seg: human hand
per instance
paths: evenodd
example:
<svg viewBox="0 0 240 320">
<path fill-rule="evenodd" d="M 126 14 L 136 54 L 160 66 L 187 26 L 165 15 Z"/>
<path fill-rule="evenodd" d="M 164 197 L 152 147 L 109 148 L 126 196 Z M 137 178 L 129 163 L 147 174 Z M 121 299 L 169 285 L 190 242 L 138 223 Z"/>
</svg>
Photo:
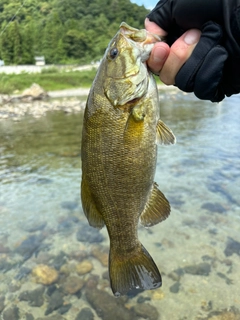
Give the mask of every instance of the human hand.
<svg viewBox="0 0 240 320">
<path fill-rule="evenodd" d="M 191 55 L 196 45 L 199 40 L 201 35 L 201 31 L 197 29 L 191 29 L 185 33 L 175 41 L 171 47 L 165 42 L 157 42 L 154 46 L 152 50 L 151 55 L 148 61 L 148 65 L 154 74 L 158 74 L 162 82 L 168 85 L 175 84 L 175 78 L 178 72 L 183 65 Z M 150 32 L 158 35 L 163 38 L 167 36 L 167 32 L 162 29 L 155 23 L 146 18 L 145 21 L 145 28 Z"/>
<path fill-rule="evenodd" d="M 189 92 L 194 92 L 197 97 L 215 102 L 221 101 L 225 97 L 240 92 L 240 27 L 238 22 L 240 21 L 240 0 L 233 0 L 229 1 L 223 0 L 197 0 L 193 1 L 187 0 L 161 0 L 148 16 L 145 22 L 145 28 L 151 32 L 156 33 L 161 36 L 167 35 L 167 44 L 162 42 L 155 44 L 148 62 L 149 66 L 155 73 L 159 73 L 161 80 L 167 84 L 174 84 L 184 91 Z"/>
</svg>

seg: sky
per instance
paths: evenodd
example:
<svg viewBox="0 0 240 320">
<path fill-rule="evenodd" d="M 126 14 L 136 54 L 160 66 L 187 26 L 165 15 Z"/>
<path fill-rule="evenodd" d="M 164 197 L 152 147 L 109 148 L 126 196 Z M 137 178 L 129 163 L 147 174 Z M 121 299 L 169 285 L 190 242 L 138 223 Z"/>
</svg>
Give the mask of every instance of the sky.
<svg viewBox="0 0 240 320">
<path fill-rule="evenodd" d="M 158 0 L 132 0 L 130 1 L 139 5 L 144 5 L 146 8 L 151 9 L 157 4 Z"/>
</svg>

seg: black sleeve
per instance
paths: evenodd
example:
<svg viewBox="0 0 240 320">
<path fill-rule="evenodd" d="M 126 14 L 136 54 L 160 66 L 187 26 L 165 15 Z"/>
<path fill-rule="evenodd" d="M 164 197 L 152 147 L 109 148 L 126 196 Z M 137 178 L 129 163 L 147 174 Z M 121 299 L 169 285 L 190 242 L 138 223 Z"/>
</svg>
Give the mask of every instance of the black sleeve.
<svg viewBox="0 0 240 320">
<path fill-rule="evenodd" d="M 149 20 L 155 22 L 162 28 L 168 32 L 167 43 L 170 45 L 187 30 L 192 28 L 196 28 L 202 30 L 202 35 L 190 58 L 186 62 L 180 70 L 176 77 L 176 85 L 185 92 L 193 92 L 201 99 L 206 99 L 215 102 L 221 101 L 225 96 L 229 96 L 240 92 L 240 0 L 160 0 L 148 16 Z"/>
</svg>

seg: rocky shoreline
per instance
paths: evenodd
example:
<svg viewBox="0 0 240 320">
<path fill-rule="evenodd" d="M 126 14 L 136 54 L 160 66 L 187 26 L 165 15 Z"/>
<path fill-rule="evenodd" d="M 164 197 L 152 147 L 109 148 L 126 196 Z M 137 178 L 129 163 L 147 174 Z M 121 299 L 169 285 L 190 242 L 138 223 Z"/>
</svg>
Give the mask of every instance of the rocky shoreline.
<svg viewBox="0 0 240 320">
<path fill-rule="evenodd" d="M 45 92 L 41 87 L 36 84 L 32 84 L 31 88 L 25 90 L 22 94 L 18 96 L 14 95 L 13 96 L 3 95 L 0 96 L 0 120 L 9 119 L 15 121 L 19 121 L 22 117 L 26 115 L 30 115 L 36 118 L 43 116 L 49 111 L 62 111 L 66 113 L 79 112 L 85 109 L 86 97 L 90 89 L 77 89 L 67 90 L 52 92 Z"/>
</svg>

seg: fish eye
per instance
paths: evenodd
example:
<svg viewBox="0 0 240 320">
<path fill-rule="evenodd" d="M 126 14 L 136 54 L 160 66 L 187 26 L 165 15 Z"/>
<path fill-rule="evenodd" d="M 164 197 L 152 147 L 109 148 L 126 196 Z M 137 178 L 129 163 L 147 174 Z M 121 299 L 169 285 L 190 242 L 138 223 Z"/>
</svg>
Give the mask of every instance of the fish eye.
<svg viewBox="0 0 240 320">
<path fill-rule="evenodd" d="M 115 59 L 118 55 L 119 52 L 117 48 L 115 47 L 111 49 L 109 53 L 111 59 Z"/>
</svg>

